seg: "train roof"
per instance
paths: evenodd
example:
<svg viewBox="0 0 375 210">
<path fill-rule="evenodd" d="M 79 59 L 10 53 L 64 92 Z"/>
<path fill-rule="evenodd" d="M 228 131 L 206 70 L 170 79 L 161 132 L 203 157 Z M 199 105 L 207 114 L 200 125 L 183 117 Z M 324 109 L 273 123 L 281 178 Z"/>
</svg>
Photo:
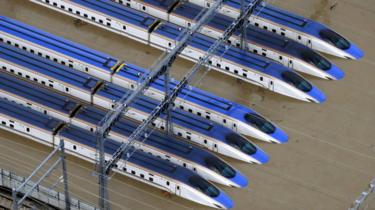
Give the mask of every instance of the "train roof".
<svg viewBox="0 0 375 210">
<path fill-rule="evenodd" d="M 43 105 L 65 114 L 68 118 L 80 105 L 76 102 L 66 97 L 50 91 L 14 77 L 5 73 L 0 73 L 0 89 L 7 92 L 23 97 L 36 102 Z"/>
<path fill-rule="evenodd" d="M 137 26 L 145 29 L 148 30 L 148 29 L 156 19 L 148 15 L 141 12 L 138 12 L 134 10 L 129 11 L 131 10 L 128 8 L 126 8 L 119 4 L 114 2 L 103 0 L 90 1 L 86 0 L 72 0 L 72 2 L 74 2 L 84 6 L 101 12 L 121 20 L 126 20 L 126 22 L 133 24 Z"/>
<path fill-rule="evenodd" d="M 54 133 L 56 129 L 60 127 L 63 123 L 63 121 L 55 119 L 41 113 L 31 110 L 31 109 L 7 100 L 3 98 L 0 98 L 0 113 L 9 116 L 13 118 L 19 119 L 39 129 L 42 129 L 47 131 L 50 133 Z"/>
<path fill-rule="evenodd" d="M 17 48 L 0 42 L 0 58 L 7 60 L 30 69 L 37 72 L 44 74 L 50 77 L 58 78 L 60 80 L 80 88 L 87 91 L 92 92 L 94 88 L 98 85 L 99 81 L 96 79 L 85 74 L 68 68 L 60 64 L 55 63 L 46 59 Z"/>
<path fill-rule="evenodd" d="M 60 52 L 69 56 L 81 59 L 90 64 L 101 68 L 111 74 L 111 68 L 119 61 L 113 57 L 103 53 L 99 51 L 93 50 L 84 46 L 57 36 L 56 36 L 20 22 L 0 15 L 0 30 L 13 35 L 32 42 L 47 48 Z"/>
<path fill-rule="evenodd" d="M 179 166 L 170 162 L 153 156 L 141 151 L 137 150 L 127 161 L 131 163 L 135 164 L 144 168 L 150 170 L 149 173 L 155 173 L 155 172 L 182 182 L 189 185 L 189 178 L 196 175 L 195 173 L 185 168 Z M 59 134 L 62 138 L 65 138 L 93 148 L 95 151 L 96 145 L 95 134 L 85 130 L 78 128 L 74 126 L 69 126 L 60 131 Z M 121 144 L 111 139 L 106 139 L 105 144 L 105 152 L 110 155 L 114 153 L 118 149 Z M 126 160 L 124 156 L 122 159 Z"/>
<path fill-rule="evenodd" d="M 193 161 L 202 165 L 206 165 L 204 160 L 207 158 L 218 158 L 209 152 L 192 145 L 181 140 L 178 140 L 172 136 L 169 136 L 158 131 L 154 130 L 149 136 L 145 142 L 145 144 L 158 148 L 169 153 L 175 154 L 185 159 Z M 81 119 L 89 122 L 95 125 L 105 116 L 105 112 L 97 108 L 91 106 L 89 107 L 85 107 L 76 114 L 75 118 Z M 121 135 L 126 136 L 130 136 L 132 133 L 140 124 L 136 122 L 129 120 L 121 119 L 115 123 L 111 130 L 112 131 Z"/>
</svg>

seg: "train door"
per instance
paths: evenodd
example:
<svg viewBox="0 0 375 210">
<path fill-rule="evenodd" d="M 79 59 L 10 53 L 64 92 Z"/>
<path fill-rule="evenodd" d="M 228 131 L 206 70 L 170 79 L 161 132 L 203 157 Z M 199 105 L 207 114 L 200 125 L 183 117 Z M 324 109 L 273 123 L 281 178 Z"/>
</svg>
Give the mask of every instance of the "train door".
<svg viewBox="0 0 375 210">
<path fill-rule="evenodd" d="M 310 48 L 312 48 L 312 42 L 309 38 L 307 41 L 307 46 Z"/>
<path fill-rule="evenodd" d="M 176 189 L 175 192 L 177 196 L 181 196 L 181 191 L 180 186 L 176 185 Z"/>
<path fill-rule="evenodd" d="M 232 130 L 236 132 L 237 132 L 237 127 L 236 123 L 233 123 L 232 126 Z"/>
<path fill-rule="evenodd" d="M 218 152 L 218 148 L 217 143 L 213 143 L 213 150 L 214 152 Z"/>
<path fill-rule="evenodd" d="M 271 79 L 268 84 L 268 86 L 269 90 L 274 91 L 274 83 Z"/>
<path fill-rule="evenodd" d="M 293 62 L 294 61 L 290 60 L 288 62 L 288 67 L 291 69 L 293 69 Z"/>
</svg>

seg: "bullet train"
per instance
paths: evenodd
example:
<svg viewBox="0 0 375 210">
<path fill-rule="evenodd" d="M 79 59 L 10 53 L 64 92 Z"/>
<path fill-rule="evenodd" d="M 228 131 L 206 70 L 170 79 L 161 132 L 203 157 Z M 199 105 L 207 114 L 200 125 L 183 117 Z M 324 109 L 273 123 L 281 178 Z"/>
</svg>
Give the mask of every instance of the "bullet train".
<svg viewBox="0 0 375 210">
<path fill-rule="evenodd" d="M 111 0 L 74 0 L 70 1 L 52 0 L 54 1 L 32 0 L 34 2 L 63 13 L 78 18 L 116 33 L 120 34 L 162 50 L 171 49 L 175 46 L 183 32 L 181 28 L 171 23 L 163 23 L 153 17 L 110 1 Z M 300 75 L 289 69 L 266 58 L 234 48 L 229 48 L 222 46 L 215 54 L 209 62 L 210 67 L 223 73 L 245 81 L 277 93 L 308 102 L 323 103 L 326 98 L 324 93 Z M 205 55 L 205 53 L 214 42 L 213 39 L 201 34 L 195 34 L 188 43 L 186 47 L 179 56 L 195 62 Z"/>
<path fill-rule="evenodd" d="M 289 39 L 255 27 L 250 25 L 246 32 L 247 47 L 249 51 L 271 59 L 282 64 L 287 67 L 294 69 L 303 73 L 330 80 L 339 80 L 344 77 L 344 73 L 340 68 L 318 53 L 303 45 Z M 112 0 L 116 2 L 132 8 L 152 15 L 180 26 L 190 28 L 195 25 L 197 21 L 197 17 L 203 8 L 188 2 L 180 4 L 172 0 L 168 1 L 152 0 L 145 1 L 133 0 L 128 1 L 116 0 Z M 216 14 L 214 18 L 200 29 L 200 33 L 215 39 L 220 38 L 224 32 L 232 23 L 234 19 L 221 14 Z M 240 48 L 241 39 L 239 30 L 229 39 L 229 43 Z"/>
<path fill-rule="evenodd" d="M 66 122 L 94 133 L 99 122 L 105 116 L 106 112 L 92 106 L 83 106 L 79 103 L 66 97 L 31 84 L 27 84 L 24 81 L 18 82 L 16 78 L 12 79 L 10 75 L 3 75 L 0 73 L 0 97 L 5 98 L 55 118 Z M 204 178 L 227 186 L 236 187 L 243 187 L 247 186 L 247 178 L 227 163 L 216 156 L 204 150 L 181 141 L 176 140 L 174 137 L 166 135 L 158 131 L 153 131 L 144 143 L 136 143 L 136 147 L 143 151 L 150 153 L 153 155 L 172 162 L 176 164 L 192 170 Z M 109 133 L 108 137 L 119 142 L 126 142 L 129 136 L 140 124 L 126 119 L 122 119 L 114 125 Z"/>
<path fill-rule="evenodd" d="M 133 89 L 137 86 L 139 79 L 149 72 L 144 69 L 129 63 L 121 62 L 118 59 L 78 44 L 71 42 L 8 18 L 0 16 L 0 41 L 46 58 L 67 66 L 89 74 L 96 77 L 129 89 Z M 274 124 L 253 110 L 249 108 L 208 93 L 193 87 L 187 87 L 181 92 L 179 97 L 175 101 L 175 106 L 200 116 L 204 117 L 242 134 L 270 142 L 274 142 L 281 143 L 286 142 L 288 138 L 287 134 Z M 154 82 L 151 86 L 144 94 L 160 101 L 164 96 L 164 82 L 162 78 Z M 178 81 L 171 81 L 171 88 L 175 87 Z M 267 130 L 267 127 L 272 128 Z"/>
<path fill-rule="evenodd" d="M 78 71 L 72 70 L 66 67 L 12 46 L 0 43 L 0 67 L 3 71 L 33 82 L 42 86 L 76 98 L 106 109 L 111 109 L 116 101 L 125 94 L 130 91 L 112 84 L 100 82 L 96 79 Z M 174 134 L 185 139 L 190 142 L 197 144 L 212 151 L 234 158 L 251 163 L 256 163 L 261 164 L 267 162 L 268 158 L 267 154 L 254 144 L 229 129 L 181 110 L 175 110 L 172 114 L 173 130 Z M 160 102 L 145 97 L 142 97 L 131 105 L 131 109 L 126 114 L 127 117 L 139 121 L 144 121 Z M 161 130 L 164 130 L 163 114 L 152 125 Z"/>
<path fill-rule="evenodd" d="M 229 209 L 233 207 L 233 200 L 220 189 L 197 174 L 185 168 L 138 150 L 128 159 L 121 159 L 113 169 L 117 173 L 124 175 L 132 179 L 137 180 L 149 185 L 169 192 L 185 199 L 204 205 L 220 209 Z M 53 147 L 58 145 L 60 140 L 64 140 L 66 152 L 87 161 L 95 162 L 96 158 L 96 148 L 95 135 L 91 132 L 79 128 L 72 125 L 67 126 L 63 121 L 53 118 L 21 105 L 8 101 L 4 99 L 0 99 L 0 118 L 1 124 L 0 128 L 26 137 L 37 142 Z M 105 158 L 108 160 L 115 151 L 121 144 L 111 139 L 107 139 L 105 143 Z"/>
<path fill-rule="evenodd" d="M 308 47 L 321 52 L 348 59 L 360 59 L 364 56 L 364 52 L 355 44 L 325 25 L 313 20 L 300 16 L 279 8 L 270 5 L 264 2 L 261 5 L 257 6 L 253 14 L 249 19 L 251 24 L 255 26 L 289 38 L 307 46 Z M 236 18 L 240 14 L 241 0 L 229 0 L 224 2 L 222 7 L 219 11 L 221 14 L 226 15 L 232 18 Z M 209 7 L 215 1 L 209 0 L 187 0 L 192 3 L 204 7 Z M 253 0 L 246 0 L 245 3 L 248 4 Z"/>
</svg>

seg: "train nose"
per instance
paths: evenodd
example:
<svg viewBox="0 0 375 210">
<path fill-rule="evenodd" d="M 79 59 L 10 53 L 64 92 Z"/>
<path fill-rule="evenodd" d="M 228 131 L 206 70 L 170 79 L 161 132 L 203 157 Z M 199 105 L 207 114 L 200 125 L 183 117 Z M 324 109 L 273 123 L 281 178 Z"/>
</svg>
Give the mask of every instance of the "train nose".
<svg viewBox="0 0 375 210">
<path fill-rule="evenodd" d="M 345 74 L 339 67 L 333 64 L 332 64 L 331 68 L 326 72 L 331 76 L 330 78 L 334 80 L 342 80 L 340 79 L 344 78 Z"/>
<path fill-rule="evenodd" d="M 313 101 L 313 102 L 318 103 L 323 103 L 326 99 L 326 97 L 324 93 L 316 87 L 314 86 L 310 91 L 309 93 L 308 91 L 309 96 L 313 98 Z M 312 101 L 311 99 L 307 99 L 310 101 Z"/>
<path fill-rule="evenodd" d="M 346 51 L 350 56 L 353 59 L 358 60 L 364 57 L 364 53 L 356 44 L 352 43 L 351 42 L 351 46 Z"/>
<path fill-rule="evenodd" d="M 248 185 L 248 181 L 247 177 L 246 177 L 241 173 L 238 171 L 236 171 L 236 173 L 235 177 L 231 178 L 231 180 L 236 186 L 237 187 L 243 188 L 247 186 Z"/>
<path fill-rule="evenodd" d="M 272 136 L 274 140 L 274 142 L 280 143 L 278 144 L 283 144 L 287 142 L 288 142 L 289 137 L 287 133 L 281 129 L 280 128 L 276 128 L 274 133 L 270 136 Z"/>
<path fill-rule="evenodd" d="M 219 195 L 215 198 L 216 201 L 221 204 L 223 208 L 227 209 L 231 209 L 234 205 L 234 204 L 231 198 L 222 191 L 221 191 Z"/>
<path fill-rule="evenodd" d="M 257 164 L 264 164 L 268 163 L 270 158 L 268 154 L 260 148 L 258 146 L 257 149 L 256 153 L 253 154 L 252 157 L 253 158 L 257 161 Z"/>
</svg>

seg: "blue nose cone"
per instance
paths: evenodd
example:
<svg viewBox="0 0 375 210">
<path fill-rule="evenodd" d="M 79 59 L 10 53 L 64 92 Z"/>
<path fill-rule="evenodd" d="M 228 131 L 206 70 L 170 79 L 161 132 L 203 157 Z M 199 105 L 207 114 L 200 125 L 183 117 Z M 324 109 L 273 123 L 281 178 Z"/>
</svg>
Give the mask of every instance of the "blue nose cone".
<svg viewBox="0 0 375 210">
<path fill-rule="evenodd" d="M 258 164 L 267 164 L 265 163 L 269 162 L 270 157 L 269 156 L 266 152 L 261 149 L 262 148 L 257 147 L 257 151 L 252 155 L 252 158 L 256 159 L 258 162 Z"/>
<path fill-rule="evenodd" d="M 346 52 L 352 56 L 357 60 L 358 60 L 364 57 L 364 53 L 356 44 L 352 43 L 351 42 L 349 49 L 346 50 Z"/>
<path fill-rule="evenodd" d="M 333 64 L 332 64 L 331 68 L 326 72 L 331 75 L 335 80 L 342 80 L 340 79 L 344 78 L 345 74 L 339 67 Z"/>
<path fill-rule="evenodd" d="M 248 181 L 247 177 L 246 177 L 241 173 L 238 171 L 236 171 L 236 173 L 235 177 L 231 178 L 230 180 L 235 184 L 242 188 L 246 187 L 248 185 Z"/>
<path fill-rule="evenodd" d="M 231 209 L 234 205 L 234 204 L 231 198 L 222 191 L 220 191 L 220 194 L 214 199 L 218 202 L 223 205 L 225 209 Z"/>
<path fill-rule="evenodd" d="M 271 135 L 277 142 L 278 143 L 283 144 L 287 142 L 288 142 L 289 137 L 287 133 L 280 128 L 276 127 L 275 132 Z"/>
<path fill-rule="evenodd" d="M 315 99 L 317 103 L 323 103 L 326 99 L 326 97 L 324 93 L 316 87 L 314 86 L 310 92 L 308 93 L 311 97 Z"/>
</svg>

